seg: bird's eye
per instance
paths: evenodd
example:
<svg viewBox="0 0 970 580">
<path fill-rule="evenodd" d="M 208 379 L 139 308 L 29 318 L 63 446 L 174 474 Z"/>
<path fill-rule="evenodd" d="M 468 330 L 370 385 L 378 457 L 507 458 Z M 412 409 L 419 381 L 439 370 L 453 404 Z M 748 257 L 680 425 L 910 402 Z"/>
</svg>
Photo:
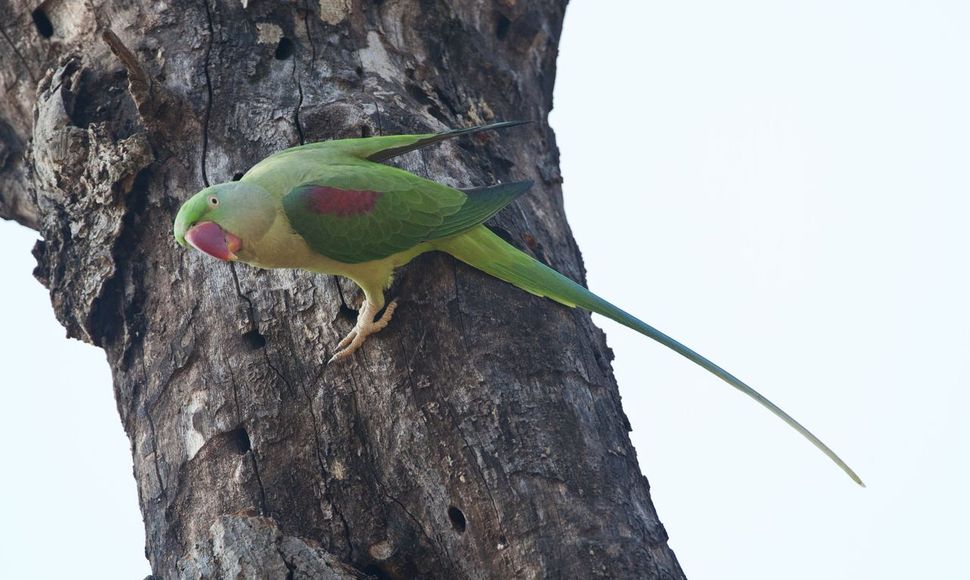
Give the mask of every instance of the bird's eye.
<svg viewBox="0 0 970 580">
<path fill-rule="evenodd" d="M 215 196 L 210 196 L 208 200 L 210 206 L 215 207 L 219 205 L 219 199 Z"/>
</svg>

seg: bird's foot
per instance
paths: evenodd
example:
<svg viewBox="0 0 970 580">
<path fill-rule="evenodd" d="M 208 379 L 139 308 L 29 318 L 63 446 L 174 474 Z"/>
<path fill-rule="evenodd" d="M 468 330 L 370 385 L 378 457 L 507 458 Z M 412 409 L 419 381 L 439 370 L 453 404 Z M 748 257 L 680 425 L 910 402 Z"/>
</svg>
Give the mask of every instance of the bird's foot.
<svg viewBox="0 0 970 580">
<path fill-rule="evenodd" d="M 398 305 L 398 300 L 394 299 L 387 306 L 382 316 L 377 321 L 373 320 L 378 309 L 366 300 L 362 305 L 355 327 L 337 345 L 338 351 L 329 359 L 328 364 L 344 360 L 354 353 L 365 341 L 367 337 L 383 329 L 389 324 Z"/>
</svg>

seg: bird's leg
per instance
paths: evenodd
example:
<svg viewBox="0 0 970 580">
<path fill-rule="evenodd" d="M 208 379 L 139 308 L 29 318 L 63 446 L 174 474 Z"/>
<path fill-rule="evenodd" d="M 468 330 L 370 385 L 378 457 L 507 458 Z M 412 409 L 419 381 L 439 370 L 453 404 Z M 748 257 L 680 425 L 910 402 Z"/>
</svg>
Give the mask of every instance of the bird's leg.
<svg viewBox="0 0 970 580">
<path fill-rule="evenodd" d="M 389 324 L 398 305 L 397 299 L 392 300 L 387 306 L 382 316 L 377 321 L 373 320 L 380 308 L 366 298 L 359 312 L 356 325 L 347 336 L 338 343 L 338 352 L 334 354 L 328 362 L 328 364 L 345 359 L 355 352 L 364 342 L 368 336 L 382 330 Z"/>
</svg>

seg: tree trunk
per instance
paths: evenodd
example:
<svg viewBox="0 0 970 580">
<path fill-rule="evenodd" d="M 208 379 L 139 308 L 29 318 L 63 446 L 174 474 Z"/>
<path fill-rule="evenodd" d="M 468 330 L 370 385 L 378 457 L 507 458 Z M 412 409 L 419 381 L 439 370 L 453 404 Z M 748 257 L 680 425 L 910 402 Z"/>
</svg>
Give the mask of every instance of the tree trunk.
<svg viewBox="0 0 970 580">
<path fill-rule="evenodd" d="M 0 13 L 7 15 L 0 40 L 0 215 L 41 231 L 36 276 L 50 289 L 54 310 L 69 334 L 104 348 L 112 369 L 118 410 L 131 443 L 151 567 L 158 577 L 378 578 L 683 578 L 638 467 L 602 334 L 585 313 L 539 299 L 439 254 L 422 256 L 400 272 L 390 293 L 402 302 L 392 324 L 345 364 L 325 366 L 337 342 L 352 326 L 361 296 L 353 284 L 330 277 L 223 264 L 175 245 L 171 223 L 182 200 L 207 184 L 231 180 L 262 158 L 287 146 L 324 139 L 437 130 L 500 120 L 532 119 L 527 127 L 450 143 L 402 158 L 401 166 L 452 185 L 470 186 L 532 177 L 538 186 L 489 224 L 507 240 L 575 279 L 583 279 L 581 259 L 564 218 L 555 137 L 547 125 L 565 0 L 327 0 L 277 3 L 264 0 L 48 1 L 0 0 Z"/>
</svg>

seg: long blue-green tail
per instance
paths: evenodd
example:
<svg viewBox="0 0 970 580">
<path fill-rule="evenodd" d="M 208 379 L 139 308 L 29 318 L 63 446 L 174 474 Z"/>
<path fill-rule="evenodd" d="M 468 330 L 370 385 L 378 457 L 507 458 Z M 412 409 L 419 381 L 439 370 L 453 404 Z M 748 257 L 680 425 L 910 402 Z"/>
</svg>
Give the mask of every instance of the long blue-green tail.
<svg viewBox="0 0 970 580">
<path fill-rule="evenodd" d="M 708 359 L 656 329 L 594 294 L 585 288 L 513 247 L 485 227 L 477 226 L 458 236 L 433 242 L 433 246 L 476 268 L 538 296 L 546 297 L 571 307 L 578 306 L 607 317 L 636 331 L 664 345 L 704 368 L 755 400 L 800 433 L 833 461 L 858 484 L 864 486 L 858 475 L 834 452 L 806 428 L 784 411 L 752 388 Z"/>
</svg>

